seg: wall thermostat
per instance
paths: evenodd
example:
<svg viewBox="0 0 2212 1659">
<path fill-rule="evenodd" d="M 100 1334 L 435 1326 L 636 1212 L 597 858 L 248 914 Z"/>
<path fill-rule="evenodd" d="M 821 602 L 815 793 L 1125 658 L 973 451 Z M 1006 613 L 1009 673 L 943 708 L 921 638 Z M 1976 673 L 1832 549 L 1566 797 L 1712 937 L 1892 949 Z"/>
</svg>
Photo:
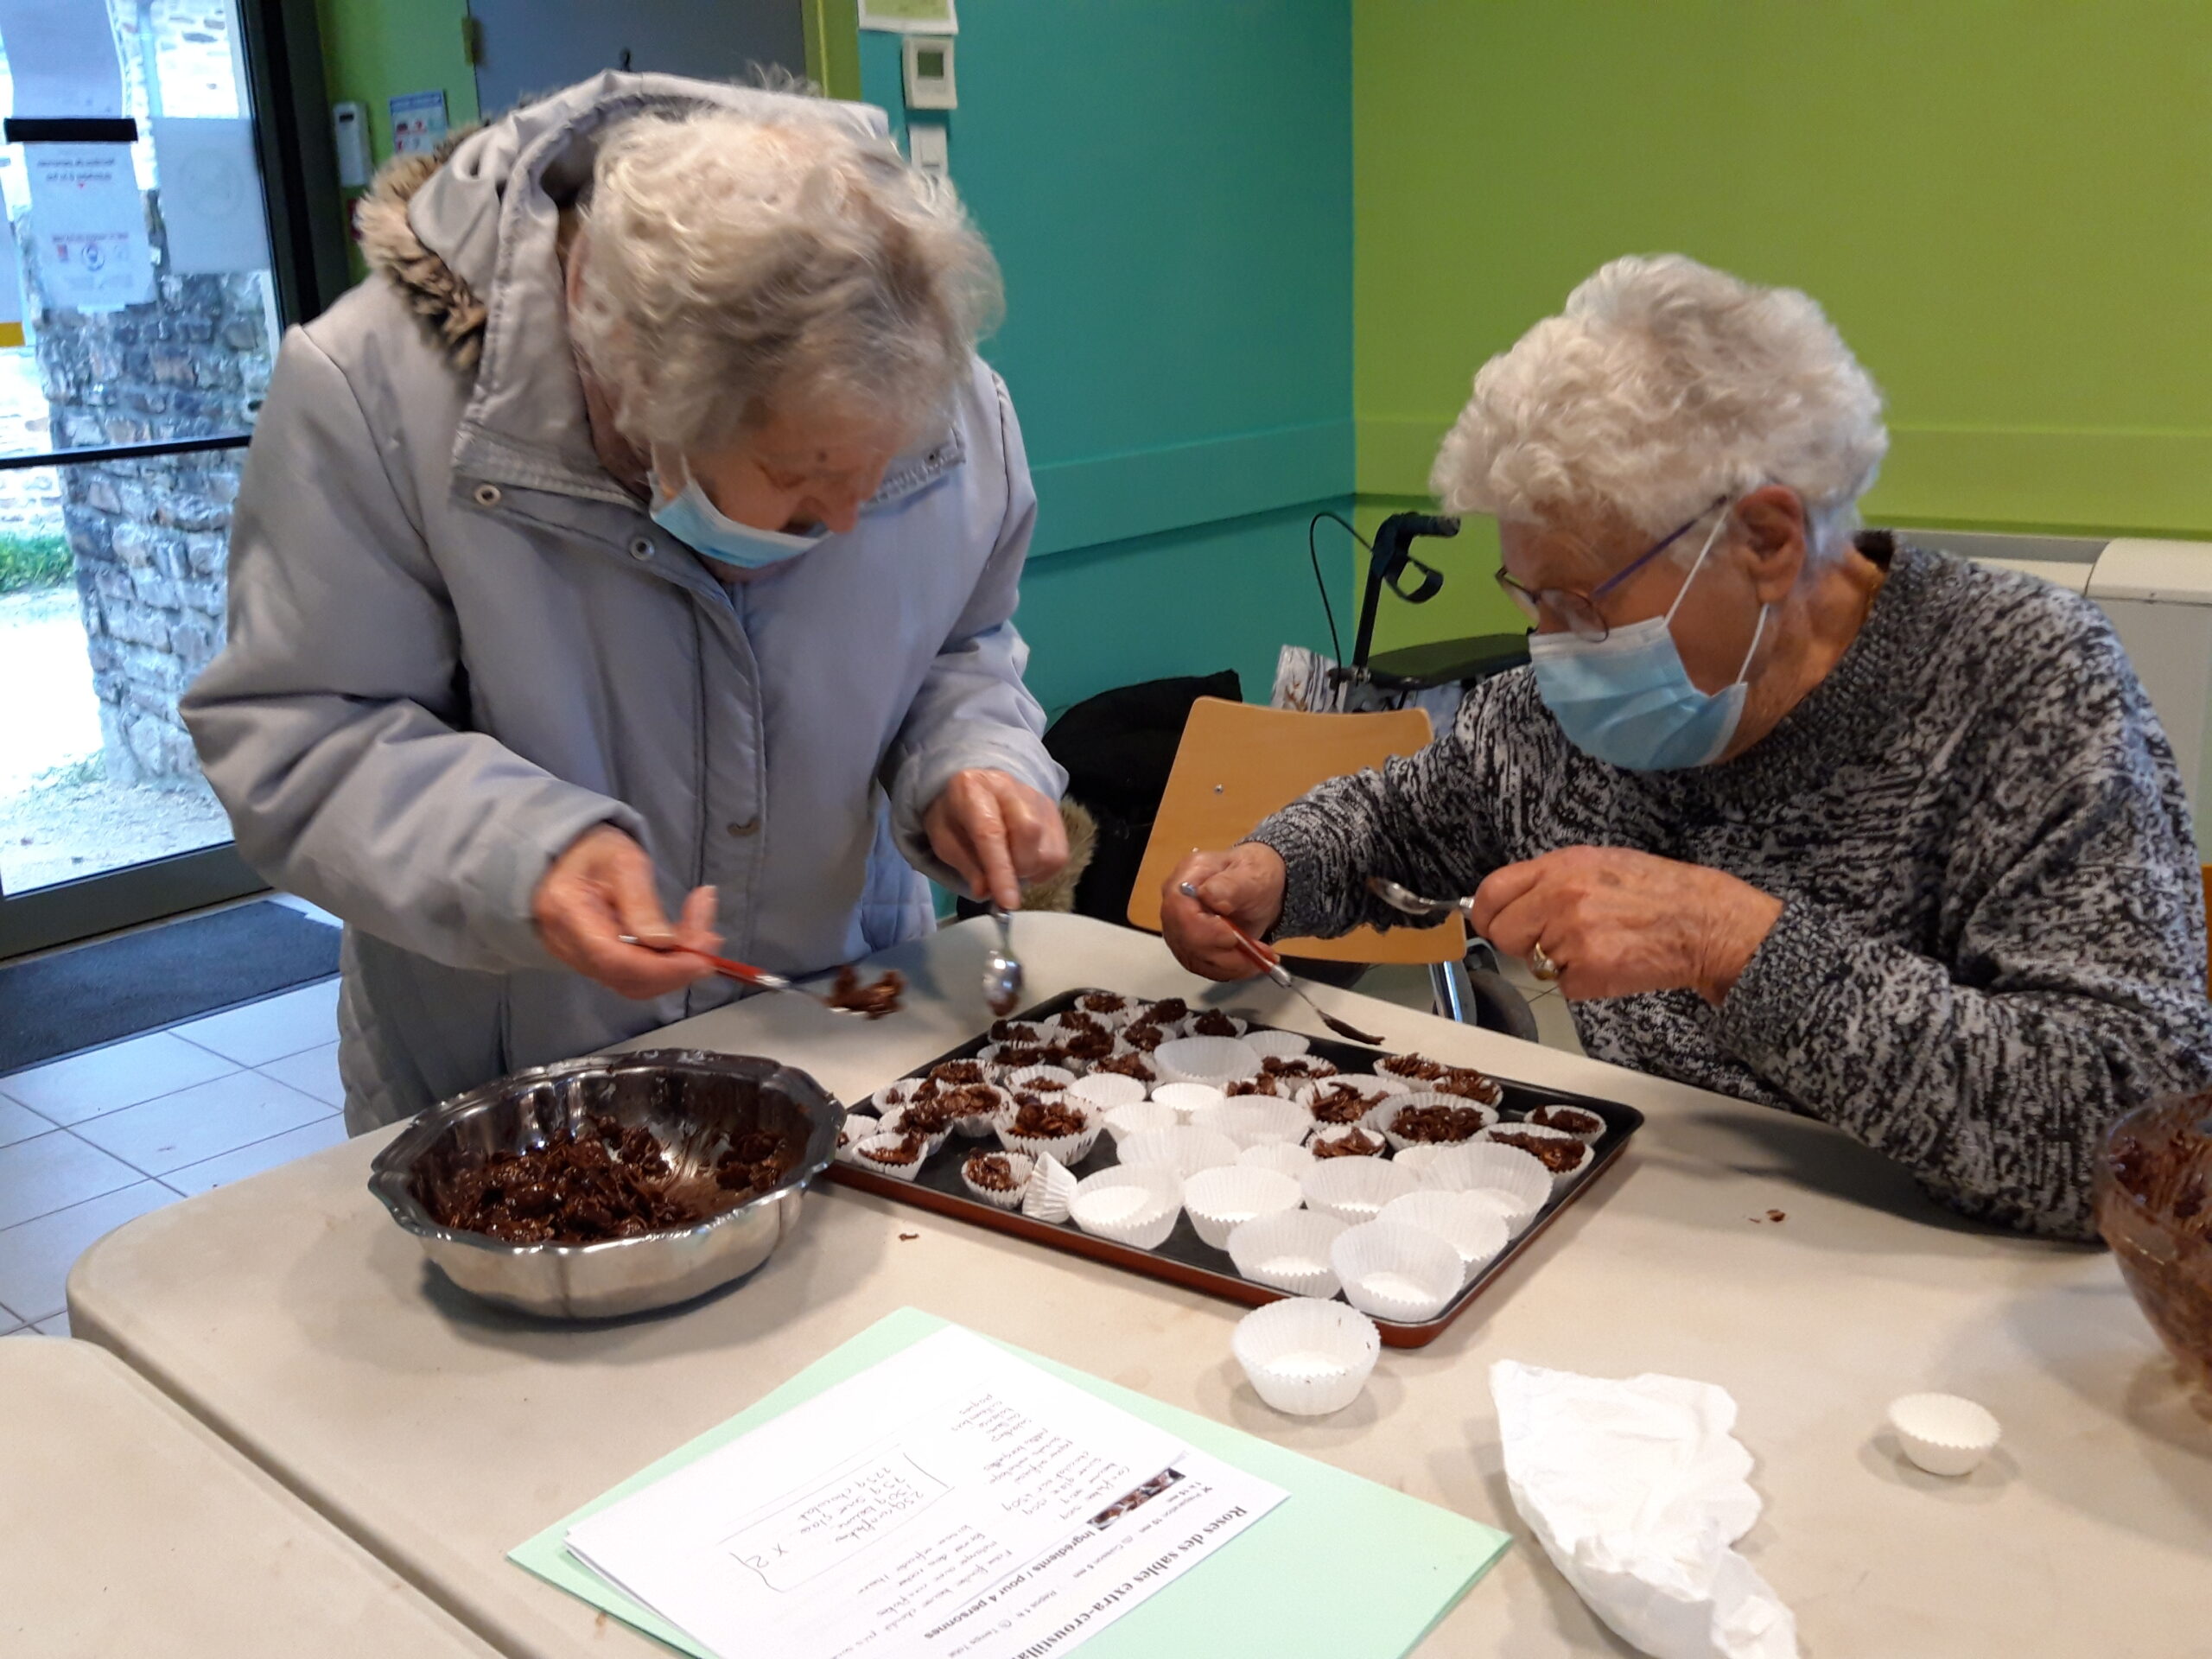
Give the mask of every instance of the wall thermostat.
<svg viewBox="0 0 2212 1659">
<path fill-rule="evenodd" d="M 945 123 L 916 121 L 908 123 L 909 160 L 918 171 L 942 175 L 949 172 L 948 130 Z"/>
<path fill-rule="evenodd" d="M 905 100 L 908 109 L 950 111 L 957 107 L 954 58 L 954 41 L 952 38 L 910 35 L 903 39 Z"/>
<path fill-rule="evenodd" d="M 343 188 L 362 188 L 371 182 L 372 170 L 365 110 L 360 103 L 350 101 L 335 104 L 332 111 L 334 137 L 340 186 Z"/>
</svg>

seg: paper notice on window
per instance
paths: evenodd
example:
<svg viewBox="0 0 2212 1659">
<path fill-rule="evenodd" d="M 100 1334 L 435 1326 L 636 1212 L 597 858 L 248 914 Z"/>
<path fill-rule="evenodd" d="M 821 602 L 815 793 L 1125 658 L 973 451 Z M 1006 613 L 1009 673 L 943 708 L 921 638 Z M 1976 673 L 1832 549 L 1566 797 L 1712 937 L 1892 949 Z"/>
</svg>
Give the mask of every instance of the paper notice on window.
<svg viewBox="0 0 2212 1659">
<path fill-rule="evenodd" d="M 160 211 L 167 235 L 168 269 L 175 274 L 252 272 L 269 268 L 270 258 L 251 122 L 243 118 L 155 118 L 151 124 L 156 162 Z"/>
<path fill-rule="evenodd" d="M 1232 1541 L 1287 1495 L 957 1327 L 944 1329 L 575 1526 L 566 1537 L 573 1554 L 723 1659 L 770 1653 L 785 1659 L 1033 1659 L 1069 1650 Z"/>
<path fill-rule="evenodd" d="M 123 114 L 121 70 L 106 0 L 0 0 L 0 46 L 3 46 L 13 85 L 12 114 L 17 118 L 110 118 Z"/>
<path fill-rule="evenodd" d="M 21 348 L 25 343 L 22 285 L 15 233 L 3 203 L 0 203 L 0 349 Z"/>
<path fill-rule="evenodd" d="M 153 273 L 144 207 L 127 144 L 41 143 L 22 146 L 29 178 L 34 253 L 48 305 L 81 311 L 109 311 L 153 298 Z"/>
</svg>

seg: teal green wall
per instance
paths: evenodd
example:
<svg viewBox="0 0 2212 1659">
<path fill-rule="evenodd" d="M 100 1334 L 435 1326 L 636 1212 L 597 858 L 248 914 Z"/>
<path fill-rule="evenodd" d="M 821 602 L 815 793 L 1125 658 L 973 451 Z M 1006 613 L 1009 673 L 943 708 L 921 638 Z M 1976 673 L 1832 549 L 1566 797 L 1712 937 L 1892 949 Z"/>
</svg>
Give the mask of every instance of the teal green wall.
<svg viewBox="0 0 2212 1659">
<path fill-rule="evenodd" d="M 1348 0 L 962 0 L 957 64 L 960 108 L 949 116 L 951 175 L 1005 270 L 1009 315 L 986 352 L 1012 388 L 1040 497 L 1039 523 L 1019 622 L 1033 645 L 1032 683 L 1050 708 L 1135 679 L 1236 667 L 1253 698 L 1264 701 L 1279 644 L 1326 642 L 1306 551 L 1305 521 L 1316 505 L 1345 506 L 1352 486 L 1350 14 Z M 897 38 L 862 34 L 862 93 L 904 124 Z M 1324 548 L 1333 587 L 1350 585 L 1342 542 Z"/>
<path fill-rule="evenodd" d="M 1576 281 L 1620 252 L 1679 250 L 1761 282 L 1800 286 L 1821 301 L 1888 395 L 1894 445 L 1869 514 L 1923 525 L 2212 535 L 2212 5 L 2170 0 L 1843 0 L 1812 5 L 1730 0 L 1357 0 L 1354 9 L 1357 404 L 1359 488 L 1370 498 L 1425 494 L 1427 466 L 1478 366 L 1558 306 Z"/>
</svg>

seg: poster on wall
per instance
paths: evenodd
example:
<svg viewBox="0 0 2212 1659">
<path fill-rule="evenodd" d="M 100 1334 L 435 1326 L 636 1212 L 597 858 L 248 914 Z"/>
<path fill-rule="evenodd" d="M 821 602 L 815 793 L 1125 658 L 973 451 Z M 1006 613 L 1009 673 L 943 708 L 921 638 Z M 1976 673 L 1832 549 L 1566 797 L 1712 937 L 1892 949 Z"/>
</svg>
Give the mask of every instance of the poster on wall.
<svg viewBox="0 0 2212 1659">
<path fill-rule="evenodd" d="M 129 145 L 108 143 L 40 143 L 24 146 L 32 206 L 33 250 L 48 303 L 86 312 L 112 311 L 153 299 L 153 271 L 144 205 L 137 183 Z"/>
<path fill-rule="evenodd" d="M 392 96 L 388 101 L 394 155 L 430 152 L 442 142 L 448 130 L 446 96 L 442 90 Z"/>
<path fill-rule="evenodd" d="M 0 0 L 0 44 L 4 46 L 13 86 L 12 114 L 18 118 L 111 118 L 123 114 L 121 70 L 105 0 Z"/>
<path fill-rule="evenodd" d="M 14 230 L 3 204 L 0 204 L 0 350 L 23 346 L 26 339 L 23 323 L 22 292 Z"/>
<path fill-rule="evenodd" d="M 162 216 L 168 237 L 168 268 L 176 275 L 249 272 L 267 269 L 270 257 L 251 120 L 242 118 L 156 118 L 151 121 Z"/>
<path fill-rule="evenodd" d="M 858 24 L 861 29 L 885 32 L 941 35 L 958 34 L 955 0 L 859 0 Z"/>
</svg>

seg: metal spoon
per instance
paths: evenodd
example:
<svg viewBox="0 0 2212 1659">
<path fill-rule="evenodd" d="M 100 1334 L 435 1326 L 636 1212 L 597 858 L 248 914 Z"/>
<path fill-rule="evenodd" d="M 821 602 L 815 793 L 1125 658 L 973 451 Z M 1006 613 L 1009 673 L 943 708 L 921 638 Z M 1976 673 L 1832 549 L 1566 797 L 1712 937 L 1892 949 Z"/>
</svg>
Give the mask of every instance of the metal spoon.
<svg viewBox="0 0 2212 1659">
<path fill-rule="evenodd" d="M 1326 1012 L 1298 984 L 1281 963 L 1280 955 L 1231 921 L 1205 906 L 1192 883 L 1185 882 L 1178 886 L 1181 893 L 1204 907 L 1233 933 L 1242 950 L 1275 983 L 1301 999 L 1329 1029 L 1353 1041 L 1377 1047 L 1385 1040 L 1382 1036 L 1368 1033 Z"/>
<path fill-rule="evenodd" d="M 1020 1006 L 1024 976 L 1023 966 L 1012 950 L 1009 912 L 995 903 L 990 909 L 999 931 L 999 944 L 987 955 L 982 976 L 982 989 L 987 1006 L 995 1015 L 1005 1018 Z"/>
<path fill-rule="evenodd" d="M 1364 880 L 1368 891 L 1390 906 L 1411 917 L 1439 922 L 1456 913 L 1471 926 L 1472 897 L 1447 901 L 1432 899 L 1415 893 L 1400 883 L 1372 874 Z"/>
<path fill-rule="evenodd" d="M 789 993 L 817 1001 L 836 1013 L 866 1018 L 861 1009 L 842 1007 L 828 997 L 804 991 L 786 977 L 750 965 L 704 952 L 692 951 L 676 944 L 656 943 L 632 934 L 617 935 L 619 943 L 664 954 L 682 953 L 696 955 L 714 967 L 722 976 L 765 991 Z"/>
</svg>

